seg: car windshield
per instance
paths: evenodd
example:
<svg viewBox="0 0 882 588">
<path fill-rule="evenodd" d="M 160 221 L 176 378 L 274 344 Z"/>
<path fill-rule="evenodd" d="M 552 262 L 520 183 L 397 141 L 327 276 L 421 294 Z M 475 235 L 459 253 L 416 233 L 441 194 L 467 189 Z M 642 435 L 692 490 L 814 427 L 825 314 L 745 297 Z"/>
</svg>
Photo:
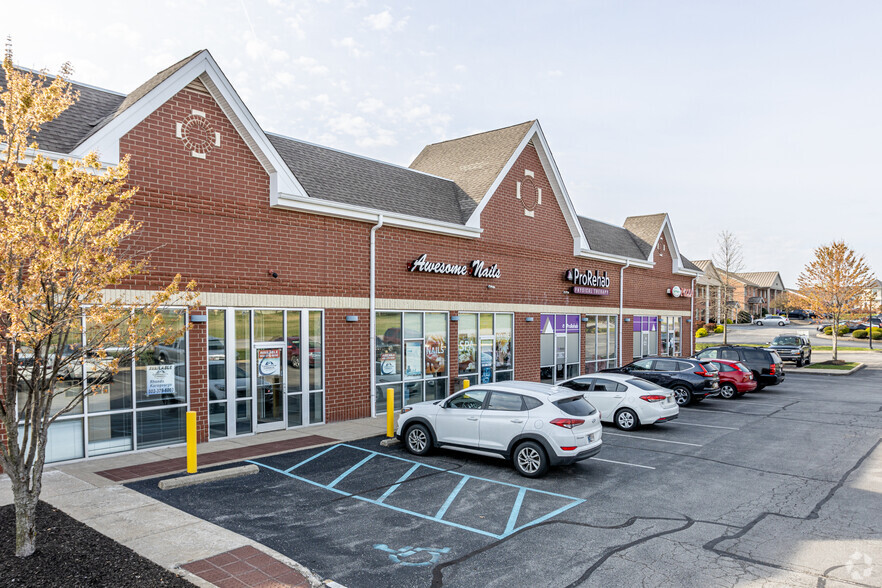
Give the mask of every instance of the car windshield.
<svg viewBox="0 0 882 588">
<path fill-rule="evenodd" d="M 553 404 L 569 415 L 574 416 L 589 416 L 595 413 L 596 410 L 582 395 L 572 397 L 563 399 L 553 402 Z"/>
<path fill-rule="evenodd" d="M 774 339 L 773 342 L 774 345 L 800 345 L 800 341 L 799 338 L 791 336 L 779 336 Z"/>
<path fill-rule="evenodd" d="M 639 388 L 645 390 L 656 390 L 663 389 L 662 387 L 652 382 L 638 378 L 634 378 L 627 380 L 628 384 Z"/>
</svg>

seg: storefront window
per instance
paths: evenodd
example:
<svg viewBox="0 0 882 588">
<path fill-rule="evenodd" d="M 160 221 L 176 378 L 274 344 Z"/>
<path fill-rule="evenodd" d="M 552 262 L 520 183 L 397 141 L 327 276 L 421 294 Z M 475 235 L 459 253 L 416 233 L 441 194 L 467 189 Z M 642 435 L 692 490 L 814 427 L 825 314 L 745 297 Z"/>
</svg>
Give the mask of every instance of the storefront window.
<svg viewBox="0 0 882 588">
<path fill-rule="evenodd" d="M 461 313 L 459 317 L 458 338 L 459 376 L 456 389 L 461 389 L 465 380 L 469 380 L 470 385 L 509 380 L 513 379 L 513 315 L 508 313 Z"/>
<path fill-rule="evenodd" d="M 446 397 L 448 385 L 447 354 L 448 338 L 448 318 L 446 313 L 401 312 L 381 312 L 376 314 L 376 355 L 375 362 L 377 389 L 376 402 L 376 412 L 385 413 L 387 388 L 393 388 L 396 411 L 403 405 Z"/>
<path fill-rule="evenodd" d="M 633 354 L 635 358 L 657 355 L 658 351 L 658 317 L 652 316 L 633 316 L 633 335 L 634 341 Z"/>
<path fill-rule="evenodd" d="M 680 356 L 680 324 L 681 318 L 676 316 L 663 316 L 659 318 L 659 323 L 661 339 L 661 354 L 667 356 Z"/>
<path fill-rule="evenodd" d="M 252 432 L 252 414 L 251 399 L 252 395 L 251 364 L 251 310 L 236 310 L 234 314 L 236 362 L 236 396 L 237 400 L 235 404 L 235 426 L 237 435 Z"/>
<path fill-rule="evenodd" d="M 209 437 L 213 439 L 226 437 L 228 433 L 227 420 L 226 357 L 226 311 L 221 309 L 212 309 L 207 311 L 208 390 L 209 410 Z"/>
<path fill-rule="evenodd" d="M 579 375 L 579 359 L 580 315 L 561 315 L 541 314 L 540 319 L 540 381 L 544 383 L 553 384 L 575 376 Z"/>
<path fill-rule="evenodd" d="M 615 367 L 617 363 L 617 316 L 589 315 L 585 323 L 585 373 L 593 373 L 608 368 Z"/>
<path fill-rule="evenodd" d="M 323 338 L 322 311 L 308 311 L 309 329 L 309 370 L 308 374 L 310 395 L 310 424 L 318 423 L 324 421 L 323 390 Z"/>
<path fill-rule="evenodd" d="M 254 340 L 256 343 L 265 342 L 274 342 L 283 341 L 283 311 L 279 310 L 254 310 Z"/>
</svg>

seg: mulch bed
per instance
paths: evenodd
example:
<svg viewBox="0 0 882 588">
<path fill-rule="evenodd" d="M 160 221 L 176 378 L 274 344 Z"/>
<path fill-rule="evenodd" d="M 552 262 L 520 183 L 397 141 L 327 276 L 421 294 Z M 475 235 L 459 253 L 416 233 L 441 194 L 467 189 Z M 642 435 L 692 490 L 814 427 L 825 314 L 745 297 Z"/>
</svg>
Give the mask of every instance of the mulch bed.
<svg viewBox="0 0 882 588">
<path fill-rule="evenodd" d="M 15 531 L 14 508 L 11 504 L 0 508 L 0 584 L 5 587 L 76 587 L 163 586 L 192 588 L 192 584 L 55 508 L 41 501 L 37 509 L 37 550 L 32 556 L 22 559 L 15 556 Z"/>
</svg>

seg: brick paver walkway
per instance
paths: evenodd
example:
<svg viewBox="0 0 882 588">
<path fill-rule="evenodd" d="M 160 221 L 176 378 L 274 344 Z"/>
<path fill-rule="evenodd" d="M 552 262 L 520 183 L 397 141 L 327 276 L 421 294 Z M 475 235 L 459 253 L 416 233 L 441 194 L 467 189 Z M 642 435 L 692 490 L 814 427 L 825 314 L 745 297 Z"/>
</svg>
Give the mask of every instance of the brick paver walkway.
<svg viewBox="0 0 882 588">
<path fill-rule="evenodd" d="M 332 443 L 338 440 L 318 435 L 309 436 L 259 444 L 201 454 L 198 458 L 198 465 L 207 466 L 227 462 L 236 461 L 313 446 Z M 182 457 L 105 470 L 95 473 L 115 482 L 126 482 L 142 478 L 186 471 L 186 458 Z"/>
<path fill-rule="evenodd" d="M 258 587 L 262 588 L 301 587 L 306 588 L 310 586 L 306 578 L 297 571 L 284 563 L 250 546 L 246 546 L 186 564 L 180 567 L 221 588 Z"/>
</svg>

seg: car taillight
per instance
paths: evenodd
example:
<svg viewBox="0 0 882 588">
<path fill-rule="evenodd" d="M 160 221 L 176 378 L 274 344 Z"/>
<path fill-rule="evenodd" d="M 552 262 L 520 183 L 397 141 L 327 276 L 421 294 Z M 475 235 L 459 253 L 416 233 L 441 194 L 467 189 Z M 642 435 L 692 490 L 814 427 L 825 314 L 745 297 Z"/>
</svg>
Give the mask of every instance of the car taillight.
<svg viewBox="0 0 882 588">
<path fill-rule="evenodd" d="M 658 395 L 643 395 L 645 396 L 640 396 L 641 399 L 648 402 L 657 402 L 662 401 L 666 399 L 666 396 Z"/>
<path fill-rule="evenodd" d="M 578 447 L 574 446 L 561 446 L 561 449 L 567 451 L 575 450 Z"/>
<path fill-rule="evenodd" d="M 771 364 L 770 367 L 770 375 L 775 375 L 776 373 L 776 366 L 775 364 Z"/>
<path fill-rule="evenodd" d="M 551 424 L 567 429 L 571 429 L 577 426 L 581 425 L 585 423 L 585 421 L 581 419 L 558 418 L 550 421 Z"/>
</svg>

